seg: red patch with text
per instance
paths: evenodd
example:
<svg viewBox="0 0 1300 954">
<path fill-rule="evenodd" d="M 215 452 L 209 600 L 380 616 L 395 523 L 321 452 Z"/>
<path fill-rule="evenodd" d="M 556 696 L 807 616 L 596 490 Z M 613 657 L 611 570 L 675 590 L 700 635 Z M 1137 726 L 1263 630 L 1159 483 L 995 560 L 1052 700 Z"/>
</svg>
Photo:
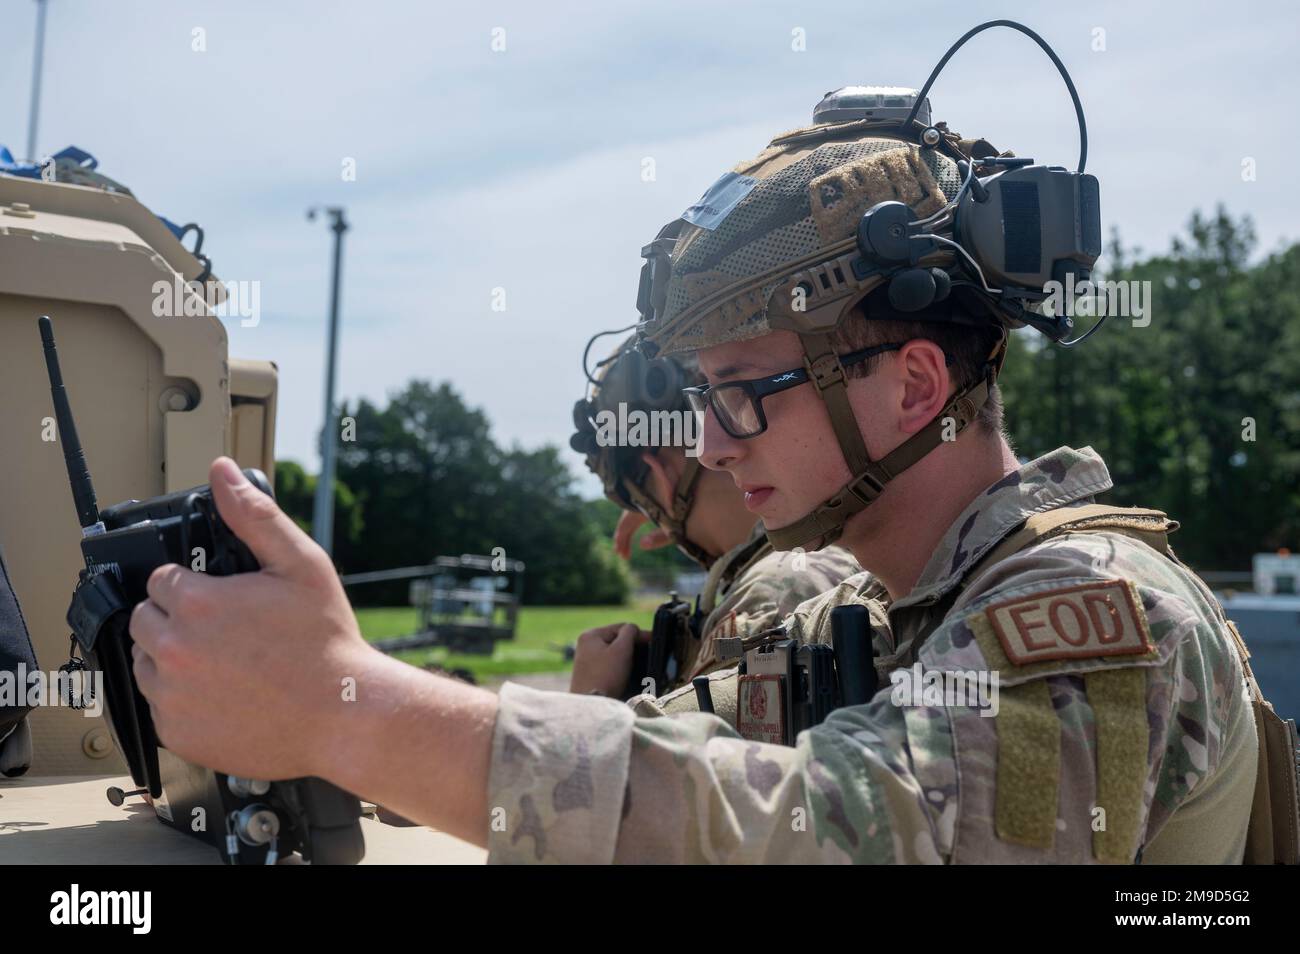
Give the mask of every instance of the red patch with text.
<svg viewBox="0 0 1300 954">
<path fill-rule="evenodd" d="M 747 674 L 739 677 L 737 692 L 737 730 L 742 737 L 752 741 L 780 744 L 784 743 L 784 723 L 782 677 L 776 674 Z"/>
</svg>

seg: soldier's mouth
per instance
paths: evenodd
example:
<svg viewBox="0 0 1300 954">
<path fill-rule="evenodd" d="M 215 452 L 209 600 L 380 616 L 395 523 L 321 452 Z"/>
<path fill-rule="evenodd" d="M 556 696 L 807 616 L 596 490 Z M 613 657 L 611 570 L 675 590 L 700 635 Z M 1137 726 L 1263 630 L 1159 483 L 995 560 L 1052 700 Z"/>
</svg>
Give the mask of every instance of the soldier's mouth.
<svg viewBox="0 0 1300 954">
<path fill-rule="evenodd" d="M 774 491 L 774 488 L 769 486 L 761 486 L 763 487 L 749 488 L 745 489 L 744 494 L 744 503 L 747 508 L 753 512 L 757 512 L 761 507 L 769 498 Z"/>
</svg>

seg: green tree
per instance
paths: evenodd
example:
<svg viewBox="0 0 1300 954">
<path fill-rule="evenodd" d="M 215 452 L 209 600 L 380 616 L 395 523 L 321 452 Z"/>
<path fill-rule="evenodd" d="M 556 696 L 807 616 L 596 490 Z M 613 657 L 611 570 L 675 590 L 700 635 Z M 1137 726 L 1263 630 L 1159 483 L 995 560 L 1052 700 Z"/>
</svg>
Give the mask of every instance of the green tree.
<svg viewBox="0 0 1300 954">
<path fill-rule="evenodd" d="M 633 540 L 628 567 L 641 583 L 651 582 L 664 586 L 670 586 L 675 574 L 697 570 L 698 566 L 688 558 L 674 545 L 646 551 L 640 548 L 635 541 L 646 532 L 643 528 Z M 597 527 L 597 531 L 604 540 L 611 540 L 619 519 L 624 512 L 618 505 L 603 496 L 586 502 L 587 511 Z"/>
<path fill-rule="evenodd" d="M 276 461 L 275 493 L 281 507 L 306 533 L 311 533 L 317 477 L 306 473 L 300 464 L 291 460 Z M 336 479 L 334 487 L 334 533 L 336 542 L 340 540 L 353 544 L 360 539 L 365 527 L 362 511 L 355 495 L 346 484 Z"/>
<path fill-rule="evenodd" d="M 527 588 L 554 596 L 546 602 L 589 603 L 622 603 L 628 590 L 628 576 L 608 537 L 601 534 L 580 497 L 571 489 L 572 477 L 555 447 L 548 445 L 532 452 L 516 448 L 502 455 L 501 472 L 503 490 L 496 505 L 496 521 L 507 556 L 525 561 Z"/>
<path fill-rule="evenodd" d="M 338 478 L 352 489 L 365 517 L 366 532 L 353 539 L 339 541 L 334 551 L 340 567 L 351 573 L 427 563 L 439 555 L 492 554 L 497 548 L 525 563 L 525 601 L 536 603 L 623 602 L 628 581 L 572 488 L 572 478 L 554 448 L 500 450 L 494 441 L 484 412 L 467 406 L 449 385 L 415 380 L 391 396 L 384 408 L 365 400 L 342 407 L 341 416 L 354 418 L 354 438 L 339 445 Z M 403 602 L 405 584 L 391 586 L 376 585 L 354 594 L 364 602 Z"/>
<path fill-rule="evenodd" d="M 1195 215 L 1167 254 L 1142 257 L 1111 239 L 1107 279 L 1151 283 L 1150 324 L 1116 316 L 1078 348 L 1059 348 L 1027 329 L 1015 333 L 1001 383 L 1006 399 L 1008 427 L 1020 456 L 1034 457 L 1062 444 L 1092 444 L 1108 462 L 1117 488 L 1109 498 L 1119 504 L 1163 508 L 1184 525 L 1171 541 L 1183 558 L 1204 569 L 1245 569 L 1253 553 L 1295 543 L 1300 527 L 1300 493 L 1295 476 L 1300 459 L 1300 294 L 1300 247 L 1292 247 L 1251 264 L 1255 235 L 1250 219 L 1234 220 L 1220 207 L 1213 216 Z"/>
</svg>

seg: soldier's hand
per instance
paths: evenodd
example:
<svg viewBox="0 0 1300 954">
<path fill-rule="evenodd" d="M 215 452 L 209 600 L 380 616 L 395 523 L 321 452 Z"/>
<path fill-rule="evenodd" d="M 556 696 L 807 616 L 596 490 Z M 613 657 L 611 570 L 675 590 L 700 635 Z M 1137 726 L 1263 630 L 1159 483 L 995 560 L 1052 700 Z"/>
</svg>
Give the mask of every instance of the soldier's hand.
<svg viewBox="0 0 1300 954">
<path fill-rule="evenodd" d="M 643 525 L 649 523 L 649 519 L 639 512 L 623 511 L 616 526 L 613 537 L 615 552 L 624 559 L 631 559 L 631 541 L 637 530 Z M 644 550 L 658 549 L 671 544 L 672 540 L 667 533 L 655 525 L 640 538 L 639 547 Z"/>
<path fill-rule="evenodd" d="M 147 583 L 148 597 L 131 614 L 135 675 L 149 704 L 160 740 L 180 757 L 230 774 L 272 780 L 315 774 L 330 739 L 329 725 L 350 709 L 345 693 L 351 677 L 354 694 L 366 691 L 363 672 L 376 654 L 361 638 L 354 614 L 328 555 L 267 497 L 246 479 L 232 460 L 219 457 L 209 473 L 219 515 L 260 561 L 260 571 L 217 578 L 170 563 L 153 571 Z"/>
<path fill-rule="evenodd" d="M 633 661 L 633 650 L 636 642 L 649 642 L 651 634 L 631 623 L 619 623 L 596 628 L 582 633 L 577 641 L 569 692 L 585 694 L 596 692 L 612 698 L 620 698 L 631 672 Z"/>
</svg>

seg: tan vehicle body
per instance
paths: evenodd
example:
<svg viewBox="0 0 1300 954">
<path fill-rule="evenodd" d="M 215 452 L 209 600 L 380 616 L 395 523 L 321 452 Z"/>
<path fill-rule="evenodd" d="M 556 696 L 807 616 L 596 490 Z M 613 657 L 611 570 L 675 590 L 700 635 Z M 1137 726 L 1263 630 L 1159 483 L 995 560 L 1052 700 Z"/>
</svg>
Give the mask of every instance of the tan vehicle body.
<svg viewBox="0 0 1300 954">
<path fill-rule="evenodd" d="M 36 318 L 45 313 L 53 319 L 63 375 L 100 506 L 205 484 L 210 461 L 231 454 L 242 466 L 261 468 L 273 483 L 277 371 L 273 362 L 228 359 L 226 329 L 210 308 L 191 316 L 156 316 L 157 284 L 197 280 L 203 266 L 153 213 L 132 196 L 84 186 L 0 175 L 0 540 L 41 671 L 49 673 L 69 659 L 69 632 L 65 612 L 82 563 L 77 522 L 60 443 L 53 439 L 53 410 Z M 102 795 L 108 783 L 133 788 L 102 716 L 93 718 L 65 706 L 42 705 L 29 714 L 34 749 L 32 767 L 21 780 L 0 779 L 0 863 L 44 860 L 76 862 L 218 860 L 216 851 L 160 825 L 137 798 L 116 809 Z M 477 850 L 423 829 L 397 830 L 364 819 L 369 861 L 431 860 L 430 844 L 442 860 L 478 860 Z M 63 853 L 61 839 L 26 837 L 42 828 L 78 830 L 78 854 Z M 110 818 L 132 824 L 99 824 Z M 114 829 L 111 839 L 93 836 Z"/>
<path fill-rule="evenodd" d="M 101 506 L 206 483 L 208 465 L 215 456 L 233 453 L 243 466 L 261 467 L 273 480 L 275 369 L 269 362 L 228 361 L 226 328 L 216 316 L 155 317 L 155 283 L 197 279 L 202 267 L 157 217 L 132 197 L 90 188 L 0 175 L 0 384 L 5 412 L 0 418 L 0 535 L 41 670 L 50 671 L 68 659 L 69 633 L 64 617 L 81 562 L 78 528 L 59 440 L 51 442 L 53 411 L 36 318 L 45 313 L 53 318 L 65 383 Z M 126 771 L 103 721 L 62 706 L 40 706 L 29 716 L 35 753 L 30 775 L 77 775 Z"/>
</svg>

